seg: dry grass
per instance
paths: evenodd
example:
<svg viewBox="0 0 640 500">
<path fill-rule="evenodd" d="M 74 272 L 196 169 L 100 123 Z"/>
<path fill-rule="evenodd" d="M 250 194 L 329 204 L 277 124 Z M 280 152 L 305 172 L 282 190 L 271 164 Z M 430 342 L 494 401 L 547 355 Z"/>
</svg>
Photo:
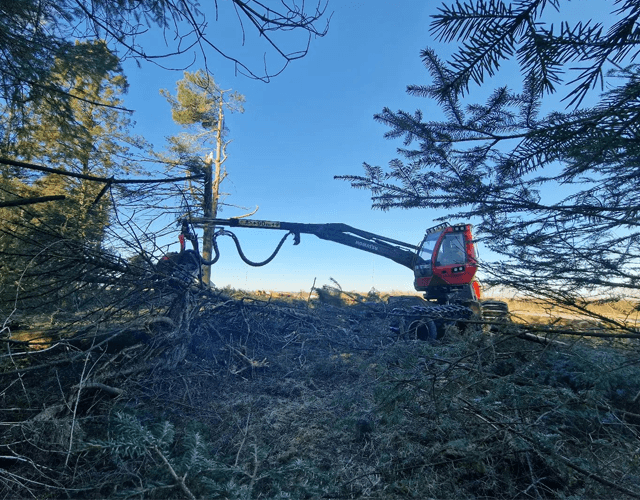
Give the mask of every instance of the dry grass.
<svg viewBox="0 0 640 500">
<path fill-rule="evenodd" d="M 640 303 L 632 300 L 602 301 L 593 301 L 585 303 L 581 311 L 541 301 L 508 299 L 500 298 L 508 303 L 512 321 L 518 324 L 534 327 L 564 329 L 587 332 L 603 333 L 609 330 L 629 333 L 640 332 Z"/>
<path fill-rule="evenodd" d="M 593 301 L 585 306 L 587 310 L 599 315 L 615 317 L 640 317 L 640 310 L 638 309 L 640 302 L 628 300 L 619 300 L 617 301 L 605 301 L 607 302 Z M 499 298 L 499 300 L 503 300 L 509 304 L 509 309 L 517 314 L 539 316 L 554 316 L 554 314 L 566 314 L 565 310 L 556 305 L 550 305 L 542 301 L 528 300 L 523 300 Z"/>
</svg>

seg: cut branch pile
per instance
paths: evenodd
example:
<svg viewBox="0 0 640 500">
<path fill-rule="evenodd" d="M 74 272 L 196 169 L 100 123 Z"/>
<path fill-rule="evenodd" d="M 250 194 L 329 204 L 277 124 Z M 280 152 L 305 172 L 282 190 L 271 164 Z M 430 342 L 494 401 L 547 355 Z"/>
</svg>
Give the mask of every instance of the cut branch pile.
<svg viewBox="0 0 640 500">
<path fill-rule="evenodd" d="M 4 323 L 1 385 L 0 489 L 2 497 L 163 498 L 454 498 L 639 497 L 640 379 L 636 344 L 589 344 L 563 337 L 563 343 L 536 344 L 509 334 L 490 334 L 471 324 L 463 334 L 453 326 L 442 341 L 432 343 L 397 337 L 390 328 L 389 306 L 382 301 L 347 306 L 312 300 L 279 300 L 229 292 L 224 293 L 172 286 L 112 292 L 129 303 L 84 313 L 56 318 L 22 333 Z"/>
</svg>

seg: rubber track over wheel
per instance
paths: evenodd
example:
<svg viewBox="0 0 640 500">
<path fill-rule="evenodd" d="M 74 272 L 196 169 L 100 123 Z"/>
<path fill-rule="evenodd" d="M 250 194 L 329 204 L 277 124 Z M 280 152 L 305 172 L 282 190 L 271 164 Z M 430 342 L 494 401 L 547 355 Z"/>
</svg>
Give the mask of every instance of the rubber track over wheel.
<svg viewBox="0 0 640 500">
<path fill-rule="evenodd" d="M 452 321 L 470 318 L 473 314 L 472 310 L 466 306 L 455 304 L 450 304 L 448 305 L 420 306 L 414 305 L 409 308 L 396 308 L 391 311 L 391 315 L 397 315 L 401 316 L 412 315 L 420 316 L 422 319 L 435 320 L 441 319 L 452 320 Z"/>
</svg>

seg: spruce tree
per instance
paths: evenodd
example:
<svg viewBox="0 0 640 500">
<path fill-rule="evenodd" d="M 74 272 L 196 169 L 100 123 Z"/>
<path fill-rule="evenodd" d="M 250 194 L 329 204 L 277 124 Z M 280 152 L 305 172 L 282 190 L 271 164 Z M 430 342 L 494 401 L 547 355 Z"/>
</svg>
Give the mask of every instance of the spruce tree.
<svg viewBox="0 0 640 500">
<path fill-rule="evenodd" d="M 584 307 L 583 297 L 637 296 L 640 280 L 640 206 L 638 158 L 640 72 L 635 60 L 640 48 L 640 1 L 601 2 L 609 14 L 596 21 L 586 19 L 550 24 L 547 17 L 562 15 L 568 1 L 525 0 L 513 3 L 476 1 L 444 5 L 433 18 L 430 31 L 441 42 L 461 44 L 459 50 L 444 62 L 431 47 L 420 54 L 432 81 L 426 85 L 409 85 L 408 94 L 436 102 L 446 117 L 440 121 L 421 109 L 412 113 L 385 108 L 374 118 L 389 127 L 386 137 L 405 141 L 387 168 L 364 163 L 364 175 L 340 176 L 356 187 L 371 190 L 374 209 L 415 208 L 447 210 L 451 219 L 473 221 L 484 245 L 499 256 L 484 262 L 483 276 L 489 283 L 500 284 L 580 309 Z M 497 87 L 482 104 L 471 99 L 476 86 L 486 86 L 503 76 L 502 67 L 513 58 L 520 64 L 521 88 Z"/>
<path fill-rule="evenodd" d="M 45 295 L 53 301 L 57 294 L 85 275 L 91 267 L 91 255 L 104 251 L 103 242 L 112 207 L 110 196 L 98 196 L 104 186 L 94 182 L 55 174 L 35 175 L 1 164 L 2 179 L 0 186 L 4 200 L 41 196 L 64 195 L 64 200 L 40 204 L 0 209 L 3 230 L 0 236 L 0 250 L 4 264 L 2 279 L 9 300 L 17 294 L 25 298 Z M 97 176 L 110 177 L 130 170 L 134 166 L 126 159 L 131 148 L 140 144 L 128 134 L 129 116 L 122 108 L 122 96 L 128 88 L 118 58 L 110 52 L 104 43 L 96 42 L 81 50 L 93 52 L 94 65 L 92 73 L 75 74 L 64 59 L 58 60 L 51 75 L 55 85 L 83 98 L 68 102 L 69 114 L 57 115 L 58 104 L 47 99 L 34 100 L 22 109 L 27 118 L 3 144 L 2 156 L 46 165 L 64 171 Z M 11 130 L 11 113 L 7 114 L 4 130 Z"/>
</svg>

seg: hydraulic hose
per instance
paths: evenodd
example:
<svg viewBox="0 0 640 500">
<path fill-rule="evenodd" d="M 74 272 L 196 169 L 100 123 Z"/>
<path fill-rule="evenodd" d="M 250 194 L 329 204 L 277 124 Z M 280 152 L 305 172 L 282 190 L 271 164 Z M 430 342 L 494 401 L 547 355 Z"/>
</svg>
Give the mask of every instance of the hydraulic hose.
<svg viewBox="0 0 640 500">
<path fill-rule="evenodd" d="M 220 236 L 230 236 L 233 240 L 236 246 L 240 258 L 247 264 L 254 267 L 261 267 L 271 262 L 278 253 L 289 235 L 297 235 L 291 231 L 284 235 L 271 255 L 265 260 L 261 262 L 254 262 L 247 258 L 242 249 L 239 240 L 235 234 L 226 230 L 220 230 L 213 235 L 213 248 L 215 255 L 211 261 L 200 260 L 205 265 L 212 265 L 217 262 L 220 256 L 219 250 L 217 244 L 217 238 Z"/>
</svg>

